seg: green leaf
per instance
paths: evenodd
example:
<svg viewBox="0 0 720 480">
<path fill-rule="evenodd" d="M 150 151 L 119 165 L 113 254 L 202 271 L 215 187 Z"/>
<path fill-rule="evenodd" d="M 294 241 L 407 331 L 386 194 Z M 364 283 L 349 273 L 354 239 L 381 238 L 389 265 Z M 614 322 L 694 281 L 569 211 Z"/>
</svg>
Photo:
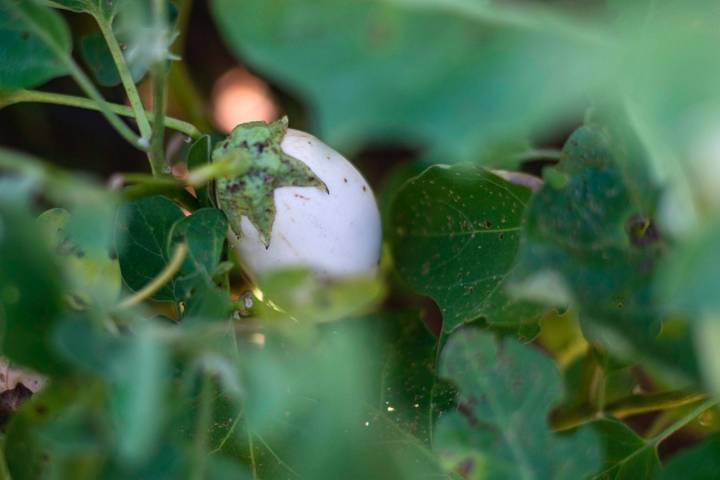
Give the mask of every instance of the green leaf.
<svg viewBox="0 0 720 480">
<path fill-rule="evenodd" d="M 183 313 L 183 324 L 195 325 L 209 322 L 227 320 L 233 308 L 232 302 L 229 293 L 208 282 L 202 282 L 196 288 L 194 294 L 190 297 L 186 303 L 186 307 Z"/>
<path fill-rule="evenodd" d="M 259 279 L 259 287 L 262 292 L 263 300 L 258 307 L 258 315 L 267 320 L 284 320 L 291 319 L 302 324 L 309 324 L 331 322 L 357 315 L 362 313 L 381 300 L 385 291 L 384 284 L 375 277 L 359 278 L 326 282 L 316 277 L 309 269 L 282 269 L 269 272 Z"/>
<path fill-rule="evenodd" d="M 584 335 L 591 341 L 626 359 L 640 356 L 658 362 L 665 362 L 666 372 L 697 377 L 697 368 L 687 328 L 680 320 L 677 329 L 661 330 L 664 320 L 660 306 L 655 302 L 653 288 L 658 263 L 666 247 L 644 200 L 653 196 L 639 194 L 630 184 L 620 166 L 629 162 L 623 153 L 628 147 L 608 130 L 597 125 L 587 125 L 576 131 L 567 142 L 557 171 L 567 177 L 567 181 L 557 187 L 547 184 L 534 195 L 527 213 L 526 230 L 515 270 L 510 280 L 511 291 L 519 296 L 559 306 L 578 305 Z"/>
<path fill-rule="evenodd" d="M 655 478 L 660 468 L 660 464 L 657 451 L 627 426 L 621 422 L 613 419 L 602 419 L 589 424 L 597 433 L 603 445 L 604 451 L 603 464 L 598 473 L 590 477 L 599 480 L 630 480 Z"/>
<path fill-rule="evenodd" d="M 531 193 L 528 189 L 510 183 L 481 168 L 462 165 L 450 167 L 440 165 L 429 168 L 422 174 L 408 181 L 396 196 L 392 209 L 392 229 L 389 234 L 397 270 L 401 277 L 414 289 L 430 296 L 439 304 L 443 314 L 443 331 L 448 334 L 460 325 L 482 317 L 493 327 L 532 336 L 536 328 L 535 323 L 541 311 L 528 302 L 515 302 L 505 294 L 505 278 L 512 272 L 523 226 L 523 214 Z"/>
<path fill-rule="evenodd" d="M 0 0 L 0 43 L 3 47 L 3 59 L 0 63 L 0 89 L 8 90 L 34 87 L 56 77 L 68 73 L 67 67 L 61 57 L 70 55 L 71 47 L 71 39 L 69 30 L 63 19 L 55 12 L 38 4 L 33 0 Z"/>
<path fill-rule="evenodd" d="M 184 217 L 175 222 L 169 234 L 167 252 L 171 252 L 175 244 L 182 241 L 186 242 L 188 247 L 188 256 L 176 280 L 189 288 L 193 285 L 203 281 L 209 281 L 214 274 L 220 262 L 228 227 L 228 222 L 223 212 L 214 208 L 204 208 L 194 212 L 192 215 Z"/>
<path fill-rule="evenodd" d="M 131 290 L 139 290 L 156 277 L 168 263 L 170 256 L 167 250 L 168 242 L 174 223 L 184 217 L 179 207 L 165 197 L 156 196 L 145 198 L 123 205 L 119 216 L 117 230 L 117 244 L 119 261 L 124 281 Z M 157 300 L 176 300 L 185 298 L 187 292 L 173 279 L 153 296 Z"/>
<path fill-rule="evenodd" d="M 71 214 L 66 210 L 59 208 L 54 208 L 43 213 L 38 220 L 44 231 L 50 247 L 56 254 L 57 262 L 63 266 L 63 271 L 70 286 L 69 290 L 75 301 L 83 305 L 92 305 L 106 310 L 112 307 L 117 301 L 121 286 L 121 277 L 119 263 L 110 250 L 108 245 L 83 245 L 82 239 L 78 240 L 71 229 Z M 95 229 L 103 225 L 94 224 Z"/>
<path fill-rule="evenodd" d="M 216 209 L 208 208 L 199 210 L 190 216 L 184 216 L 179 207 L 165 197 L 155 196 L 141 199 L 124 205 L 118 220 L 118 246 L 120 265 L 125 282 L 132 290 L 139 290 L 158 275 L 167 264 L 177 242 L 186 241 L 188 248 L 188 255 L 176 276 L 152 297 L 157 300 L 184 301 L 191 295 L 193 288 L 205 282 L 209 282 L 219 263 L 227 230 L 227 221 L 223 213 Z"/>
<path fill-rule="evenodd" d="M 689 480 L 711 480 L 720 476 L 720 435 L 715 434 L 701 442 L 671 457 L 667 463 L 659 476 L 659 480 L 674 480 L 678 479 Z"/>
<path fill-rule="evenodd" d="M 97 83 L 106 87 L 111 87 L 119 85 L 121 81 L 118 71 L 109 49 L 103 37 L 100 32 L 80 38 L 80 50 L 85 62 L 89 67 Z M 143 66 L 135 64 L 128 65 L 134 83 L 140 81 L 147 71 Z"/>
<path fill-rule="evenodd" d="M 459 390 L 459 409 L 440 418 L 434 436 L 434 448 L 441 457 L 449 470 L 464 471 L 468 479 L 579 479 L 593 473 L 600 464 L 600 450 L 595 437 L 589 429 L 581 428 L 570 436 L 553 434 L 546 423 L 550 408 L 562 398 L 561 376 L 552 361 L 538 350 L 509 338 L 498 344 L 493 335 L 473 328 L 464 328 L 451 335 L 441 355 L 439 367 L 441 376 L 454 382 Z"/>
<path fill-rule="evenodd" d="M 64 291 L 59 268 L 43 238 L 44 234 L 29 213 L 10 204 L 0 204 L 0 289 L 0 319 L 2 323 L 2 333 L 0 337 L 0 352 L 15 362 L 46 374 L 59 374 L 65 370 L 63 363 L 53 350 L 51 340 L 52 332 L 63 310 L 62 299 Z"/>
<path fill-rule="evenodd" d="M 378 331 L 378 352 L 371 355 L 373 359 L 372 370 L 378 375 L 376 404 L 379 418 L 386 419 L 425 446 L 431 446 L 432 426 L 437 416 L 454 407 L 454 389 L 450 384 L 439 379 L 436 374 L 437 356 L 439 339 L 430 333 L 419 313 L 415 312 L 404 313 L 382 312 L 371 316 L 371 328 Z"/>
</svg>

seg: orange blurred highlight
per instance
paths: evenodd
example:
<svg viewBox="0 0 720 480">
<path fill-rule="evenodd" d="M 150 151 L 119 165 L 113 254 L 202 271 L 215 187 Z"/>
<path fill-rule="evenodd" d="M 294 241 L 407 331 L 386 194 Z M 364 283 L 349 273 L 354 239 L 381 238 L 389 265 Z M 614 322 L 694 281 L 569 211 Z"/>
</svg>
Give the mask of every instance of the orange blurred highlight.
<svg viewBox="0 0 720 480">
<path fill-rule="evenodd" d="M 222 75 L 214 85 L 212 94 L 213 104 L 213 118 L 217 128 L 221 131 L 228 133 L 237 125 L 245 122 L 262 120 L 268 122 L 275 120 L 278 114 L 277 107 L 272 97 L 271 91 L 267 84 L 240 67 L 235 67 Z"/>
</svg>

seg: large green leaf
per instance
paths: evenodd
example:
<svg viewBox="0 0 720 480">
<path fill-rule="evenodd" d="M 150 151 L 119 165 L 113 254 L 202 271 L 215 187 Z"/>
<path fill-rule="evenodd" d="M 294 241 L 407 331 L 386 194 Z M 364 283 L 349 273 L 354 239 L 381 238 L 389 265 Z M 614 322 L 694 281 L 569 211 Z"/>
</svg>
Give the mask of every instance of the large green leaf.
<svg viewBox="0 0 720 480">
<path fill-rule="evenodd" d="M 661 336 L 663 321 L 660 306 L 654 301 L 653 286 L 657 263 L 666 248 L 645 201 L 653 196 L 632 188 L 624 170 L 619 167 L 633 161 L 623 156 L 629 150 L 621 140 L 606 129 L 596 125 L 588 125 L 576 131 L 567 142 L 555 175 L 562 178 L 562 182 L 549 182 L 533 197 L 527 213 L 527 227 L 511 283 L 513 291 L 522 297 L 545 301 L 557 305 L 578 304 L 585 335 L 617 354 L 627 357 L 642 356 L 665 362 L 671 369 L 667 371 L 697 377 L 697 369 L 687 329 L 666 330 Z"/>
<path fill-rule="evenodd" d="M 458 410 L 441 417 L 437 423 L 434 439 L 434 448 L 444 461 L 448 469 L 463 471 L 467 479 L 580 479 L 592 474 L 600 466 L 601 452 L 593 431 L 583 427 L 570 436 L 553 434 L 546 420 L 551 407 L 562 398 L 561 376 L 551 359 L 536 349 L 509 338 L 499 344 L 492 334 L 468 327 L 451 335 L 441 355 L 440 364 L 440 375 L 454 382 L 459 390 Z"/>
<path fill-rule="evenodd" d="M 70 33 L 63 19 L 55 12 L 39 5 L 33 0 L 0 0 L 0 43 L 3 47 L 2 61 L 0 61 L 0 89 L 8 90 L 32 87 L 43 83 L 53 78 L 67 73 L 67 66 L 60 57 L 70 55 L 71 45 Z"/>
<path fill-rule="evenodd" d="M 212 2 L 214 17 L 230 47 L 242 58 L 290 90 L 302 94 L 312 104 L 321 133 L 332 143 L 355 143 L 369 138 L 426 143 L 453 158 L 470 159 L 473 154 L 493 146 L 486 141 L 519 133 L 542 118 L 566 113 L 582 101 L 582 94 L 601 77 L 593 75 L 593 56 L 587 53 L 597 47 L 586 39 L 568 34 L 561 21 L 546 12 L 517 13 L 511 27 L 485 2 L 360 1 L 292 0 L 282 2 L 218 0 Z"/>
<path fill-rule="evenodd" d="M 464 323 L 483 317 L 491 326 L 523 333 L 532 332 L 534 322 L 540 312 L 535 306 L 526 302 L 514 302 L 506 295 L 504 281 L 513 268 L 523 226 L 523 214 L 531 192 L 526 188 L 512 184 L 481 168 L 462 165 L 452 167 L 434 166 L 407 182 L 397 194 L 392 207 L 392 229 L 389 233 L 397 271 L 410 286 L 420 292 L 431 296 L 439 305 L 443 314 L 443 330 L 447 333 Z"/>
</svg>

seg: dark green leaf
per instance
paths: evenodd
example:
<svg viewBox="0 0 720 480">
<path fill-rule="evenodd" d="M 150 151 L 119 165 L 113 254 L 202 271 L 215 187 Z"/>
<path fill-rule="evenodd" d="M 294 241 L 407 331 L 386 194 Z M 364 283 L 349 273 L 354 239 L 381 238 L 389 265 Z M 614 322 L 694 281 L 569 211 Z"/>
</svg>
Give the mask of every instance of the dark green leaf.
<svg viewBox="0 0 720 480">
<path fill-rule="evenodd" d="M 662 480 L 675 480 L 679 479 L 688 480 L 712 480 L 720 477 L 720 435 L 716 434 L 698 444 L 671 457 L 662 471 L 659 477 Z"/>
<path fill-rule="evenodd" d="M 232 310 L 232 303 L 229 293 L 217 287 L 209 282 L 201 282 L 196 288 L 194 294 L 190 297 L 186 303 L 186 307 L 183 313 L 183 324 L 192 324 L 226 320 L 229 316 Z"/>
<path fill-rule="evenodd" d="M 70 33 L 64 21 L 58 14 L 47 8 L 39 5 L 33 0 L 0 0 L 0 43 L 3 47 L 3 57 L 0 63 L 0 89 L 10 90 L 33 87 L 68 72 L 66 64 L 62 61 L 62 57 L 70 55 L 71 45 Z"/>
<path fill-rule="evenodd" d="M 468 472 L 467 478 L 476 479 L 580 479 L 596 471 L 600 463 L 600 450 L 595 437 L 589 429 L 581 429 L 569 436 L 552 434 L 547 423 L 547 416 L 551 408 L 563 395 L 560 375 L 552 361 L 538 350 L 509 338 L 499 344 L 492 334 L 472 328 L 464 328 L 451 335 L 441 355 L 440 364 L 440 375 L 454 382 L 459 390 L 459 409 L 440 418 L 437 425 L 434 440 L 435 449 L 441 456 L 449 469 Z"/>
<path fill-rule="evenodd" d="M 602 467 L 592 478 L 598 480 L 625 480 L 648 479 L 654 478 L 660 468 L 660 462 L 655 448 L 621 422 L 613 419 L 604 419 L 591 423 L 592 427 L 598 434 L 604 449 L 604 458 Z"/>
<path fill-rule="evenodd" d="M 204 208 L 194 212 L 192 215 L 184 217 L 176 221 L 169 234 L 167 252 L 171 252 L 177 242 L 186 242 L 188 247 L 188 256 L 176 280 L 188 289 L 199 282 L 208 281 L 214 274 L 219 265 L 228 228 L 228 222 L 223 212 L 214 208 Z"/>
<path fill-rule="evenodd" d="M 192 169 L 200 167 L 210 162 L 211 160 L 211 151 L 212 141 L 210 135 L 204 135 L 194 142 L 187 153 L 187 159 L 186 161 L 188 169 Z M 195 189 L 198 198 L 203 206 L 213 206 L 213 200 L 211 194 L 211 188 L 209 185 Z"/>
<path fill-rule="evenodd" d="M 168 263 L 169 257 L 167 250 L 168 242 L 174 223 L 184 217 L 179 207 L 164 197 L 156 196 L 142 199 L 122 206 L 117 228 L 117 245 L 121 269 L 124 281 L 133 290 L 139 290 L 156 277 Z M 184 299 L 187 293 L 182 286 L 172 280 L 153 296 L 158 300 L 173 300 Z"/>
<path fill-rule="evenodd" d="M 642 199 L 652 195 L 639 195 L 629 184 L 620 166 L 630 161 L 623 156 L 627 146 L 607 130 L 596 125 L 588 125 L 575 132 L 567 142 L 558 171 L 567 177 L 567 182 L 560 186 L 545 185 L 533 198 L 527 214 L 526 232 L 511 283 L 514 293 L 560 306 L 578 304 L 584 333 L 590 340 L 625 358 L 643 357 L 666 362 L 672 372 L 697 376 L 695 361 L 687 328 L 669 329 L 660 334 L 663 319 L 660 306 L 654 302 L 653 286 L 657 263 L 664 253 L 665 243 Z"/>
<path fill-rule="evenodd" d="M 397 195 L 392 208 L 392 229 L 390 233 L 393 254 L 398 272 L 412 288 L 433 298 L 439 305 L 443 313 L 443 329 L 447 334 L 464 323 L 483 317 L 492 327 L 524 333 L 534 330 L 534 324 L 541 312 L 533 305 L 526 302 L 514 302 L 506 294 L 504 281 L 513 268 L 523 226 L 523 214 L 530 195 L 529 189 L 512 184 L 481 168 L 461 165 L 453 167 L 435 166 L 407 182 Z"/>
</svg>

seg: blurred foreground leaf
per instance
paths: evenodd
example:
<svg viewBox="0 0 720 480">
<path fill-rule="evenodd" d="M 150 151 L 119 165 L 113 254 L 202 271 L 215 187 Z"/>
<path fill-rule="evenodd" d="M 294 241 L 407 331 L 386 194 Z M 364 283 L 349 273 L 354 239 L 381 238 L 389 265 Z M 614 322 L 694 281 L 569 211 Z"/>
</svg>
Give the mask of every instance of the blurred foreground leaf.
<svg viewBox="0 0 720 480">
<path fill-rule="evenodd" d="M 671 372 L 697 377 L 697 369 L 687 326 L 661 332 L 663 322 L 662 309 L 655 301 L 653 291 L 657 267 L 666 247 L 652 215 L 654 211 L 645 205 L 643 199 L 649 197 L 633 189 L 620 167 L 632 161 L 622 156 L 629 150 L 609 130 L 596 125 L 587 125 L 576 131 L 566 143 L 562 159 L 554 173 L 564 180 L 560 183 L 550 181 L 534 196 L 528 209 L 526 233 L 522 243 L 517 266 L 510 280 L 513 292 L 523 297 L 559 306 L 578 304 L 584 336 L 623 358 L 644 358 L 664 362 Z"/>
<path fill-rule="evenodd" d="M 596 471 L 600 464 L 601 456 L 596 437 L 588 428 L 581 428 L 569 436 L 552 433 L 547 422 L 548 410 L 562 398 L 561 377 L 551 360 L 538 350 L 509 338 L 498 344 L 493 335 L 473 328 L 464 328 L 451 335 L 441 355 L 439 375 L 454 382 L 459 390 L 458 410 L 441 417 L 437 423 L 433 447 L 441 457 L 447 469 L 465 473 L 464 477 L 470 479 L 573 479 L 584 478 Z"/>
<path fill-rule="evenodd" d="M 0 0 L 0 43 L 3 47 L 3 59 L 0 63 L 0 91 L 33 87 L 53 78 L 68 73 L 67 65 L 58 58 L 71 52 L 71 38 L 69 30 L 63 18 L 51 9 L 41 6 L 33 0 Z"/>
</svg>

